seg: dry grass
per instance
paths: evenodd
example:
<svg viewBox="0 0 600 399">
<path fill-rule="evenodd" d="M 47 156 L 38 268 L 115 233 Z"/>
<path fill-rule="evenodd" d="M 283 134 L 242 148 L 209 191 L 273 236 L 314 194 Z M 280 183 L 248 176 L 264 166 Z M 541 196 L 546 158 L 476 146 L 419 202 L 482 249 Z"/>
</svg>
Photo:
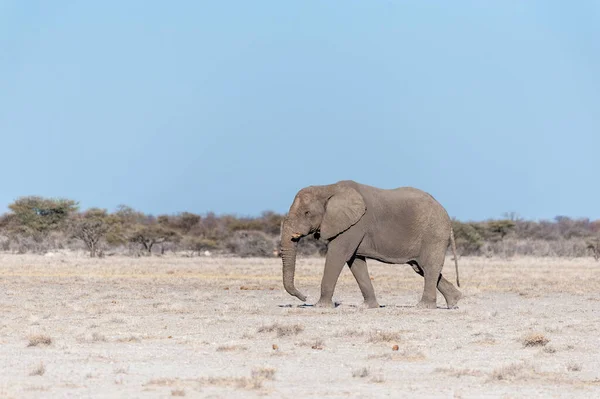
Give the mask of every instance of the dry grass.
<svg viewBox="0 0 600 399">
<path fill-rule="evenodd" d="M 362 367 L 352 371 L 352 377 L 357 378 L 364 378 L 368 377 L 371 373 L 369 368 L 367 367 Z"/>
<path fill-rule="evenodd" d="M 114 374 L 128 374 L 129 372 L 129 368 L 127 367 L 119 367 L 114 370 Z"/>
<path fill-rule="evenodd" d="M 103 343 L 108 342 L 108 340 L 105 335 L 102 334 L 98 332 L 93 332 L 92 334 L 87 336 L 83 336 L 78 339 L 79 342 L 84 343 Z"/>
<path fill-rule="evenodd" d="M 51 337 L 47 335 L 41 334 L 36 334 L 38 335 L 33 335 L 28 337 L 28 347 L 47 346 L 51 345 L 53 341 Z"/>
<path fill-rule="evenodd" d="M 567 366 L 567 370 L 571 372 L 578 372 L 582 370 L 582 366 L 580 363 L 570 362 Z"/>
<path fill-rule="evenodd" d="M 159 386 L 171 386 L 180 381 L 178 379 L 170 378 L 154 378 L 143 384 L 146 386 L 152 385 Z"/>
<path fill-rule="evenodd" d="M 252 369 L 249 377 L 220 376 L 216 376 L 199 378 L 183 380 L 178 378 L 155 378 L 148 381 L 144 386 L 170 387 L 188 383 L 195 385 L 198 383 L 202 386 L 242 389 L 249 390 L 258 390 L 262 389 L 266 381 L 275 381 L 276 370 L 271 367 L 260 367 Z M 185 390 L 178 388 L 171 391 L 171 396 L 186 396 Z"/>
<path fill-rule="evenodd" d="M 265 326 L 261 326 L 257 331 L 260 333 L 271 332 L 276 332 L 277 337 L 295 336 L 304 331 L 304 326 L 300 325 L 301 324 L 284 325 L 277 323 Z"/>
<path fill-rule="evenodd" d="M 41 376 L 45 374 L 46 370 L 45 366 L 42 362 L 33 368 L 29 374 L 31 376 Z"/>
<path fill-rule="evenodd" d="M 490 380 L 497 381 L 508 381 L 525 380 L 531 378 L 531 376 L 536 374 L 534 368 L 530 365 L 523 363 L 515 363 L 508 365 L 504 366 L 494 369 L 490 375 Z"/>
<path fill-rule="evenodd" d="M 387 353 L 375 355 L 369 355 L 366 359 L 370 360 L 374 359 L 391 361 L 414 362 L 421 362 L 427 359 L 426 355 L 418 349 L 413 347 L 398 349 L 392 348 L 392 353 Z"/>
<path fill-rule="evenodd" d="M 254 390 L 262 389 L 265 381 L 272 380 L 274 379 L 275 370 L 270 368 L 263 369 L 256 369 L 252 371 L 251 377 L 210 377 L 201 379 L 200 382 L 205 385 L 225 387 L 231 387 L 239 389 Z"/>
<path fill-rule="evenodd" d="M 480 377 L 485 374 L 481 371 L 472 369 L 465 368 L 461 368 L 444 367 L 440 368 L 436 368 L 434 371 L 438 373 L 443 373 L 450 376 L 458 378 L 465 377 Z"/>
<path fill-rule="evenodd" d="M 222 345 L 217 347 L 216 351 L 219 352 L 231 352 L 242 351 L 246 351 L 249 349 L 245 346 L 241 345 Z"/>
<path fill-rule="evenodd" d="M 522 343 L 524 347 L 528 347 L 545 346 L 550 340 L 542 334 L 538 333 L 531 333 L 526 336 L 522 339 Z"/>
<path fill-rule="evenodd" d="M 257 368 L 252 370 L 251 374 L 251 378 L 256 379 L 270 380 L 274 380 L 275 372 L 277 371 L 273 368 L 269 367 L 264 367 L 260 368 Z"/>
<path fill-rule="evenodd" d="M 310 344 L 312 350 L 323 350 L 325 346 L 324 342 L 322 339 L 318 338 L 314 340 L 311 346 Z"/>
<path fill-rule="evenodd" d="M 344 338 L 357 337 L 361 337 L 365 335 L 366 334 L 363 330 L 351 328 L 347 329 L 345 329 L 335 334 L 336 337 Z"/>
<path fill-rule="evenodd" d="M 388 342 L 396 342 L 400 341 L 401 338 L 400 333 L 396 332 L 375 331 L 375 332 L 370 333 L 369 337 L 367 341 L 367 342 L 371 343 Z"/>
<path fill-rule="evenodd" d="M 127 335 L 129 336 L 122 337 L 115 340 L 115 342 L 126 343 L 140 343 L 142 339 L 134 335 Z"/>
<path fill-rule="evenodd" d="M 230 387 L 240 389 L 246 389 L 250 390 L 259 389 L 263 388 L 263 379 L 256 379 L 245 377 L 208 377 L 200 380 L 201 384 L 218 387 Z"/>
</svg>

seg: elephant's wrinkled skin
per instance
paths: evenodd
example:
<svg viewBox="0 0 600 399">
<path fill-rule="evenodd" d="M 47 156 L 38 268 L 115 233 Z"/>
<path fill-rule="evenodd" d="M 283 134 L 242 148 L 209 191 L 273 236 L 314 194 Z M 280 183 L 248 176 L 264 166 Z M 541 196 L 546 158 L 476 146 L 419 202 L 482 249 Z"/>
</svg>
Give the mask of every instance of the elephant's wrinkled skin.
<svg viewBox="0 0 600 399">
<path fill-rule="evenodd" d="M 360 184 L 353 181 L 341 181 L 331 185 L 306 187 L 298 192 L 282 225 L 281 240 L 281 251 L 283 263 L 283 284 L 288 293 L 305 302 L 306 296 L 295 288 L 294 280 L 297 240 L 312 233 L 329 242 L 321 285 L 321 296 L 316 306 L 333 307 L 332 297 L 337 280 L 345 264 L 349 266 L 363 294 L 365 306 L 372 308 L 379 307 L 369 275 L 366 262 L 369 258 L 392 264 L 409 263 L 417 273 L 424 277 L 424 291 L 418 307 L 436 308 L 436 287 L 443 294 L 449 308 L 454 308 L 462 295 L 441 273 L 448 244 L 452 243 L 455 261 L 457 281 L 459 287 L 457 260 L 451 222 L 446 210 L 430 195 L 418 189 L 407 187 L 387 190 Z"/>
</svg>

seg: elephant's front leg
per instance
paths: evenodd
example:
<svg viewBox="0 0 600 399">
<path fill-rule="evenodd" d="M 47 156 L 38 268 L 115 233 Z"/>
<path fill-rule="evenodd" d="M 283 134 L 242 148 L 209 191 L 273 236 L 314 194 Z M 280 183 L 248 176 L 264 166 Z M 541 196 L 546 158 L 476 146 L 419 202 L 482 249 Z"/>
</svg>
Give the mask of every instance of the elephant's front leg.
<svg viewBox="0 0 600 399">
<path fill-rule="evenodd" d="M 336 284 L 340 274 L 345 264 L 348 260 L 343 251 L 339 250 L 334 245 L 330 245 L 328 249 L 321 285 L 321 295 L 319 301 L 314 305 L 318 307 L 335 307 L 332 299 Z"/>
<path fill-rule="evenodd" d="M 376 298 L 374 290 L 368 271 L 366 260 L 363 256 L 356 256 L 349 261 L 348 264 L 358 284 L 364 299 L 364 306 L 368 308 L 379 308 L 380 306 Z"/>
</svg>

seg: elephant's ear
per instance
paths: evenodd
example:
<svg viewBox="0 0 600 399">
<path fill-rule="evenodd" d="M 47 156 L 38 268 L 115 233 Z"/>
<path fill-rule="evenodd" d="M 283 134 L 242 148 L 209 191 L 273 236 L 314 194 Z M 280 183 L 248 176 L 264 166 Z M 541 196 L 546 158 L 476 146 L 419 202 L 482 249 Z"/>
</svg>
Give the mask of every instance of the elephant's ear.
<svg viewBox="0 0 600 399">
<path fill-rule="evenodd" d="M 324 239 L 329 240 L 346 230 L 359 221 L 366 211 L 366 205 L 361 195 L 355 189 L 346 186 L 342 188 L 327 201 L 325 213 L 320 228 L 320 236 Z"/>
</svg>

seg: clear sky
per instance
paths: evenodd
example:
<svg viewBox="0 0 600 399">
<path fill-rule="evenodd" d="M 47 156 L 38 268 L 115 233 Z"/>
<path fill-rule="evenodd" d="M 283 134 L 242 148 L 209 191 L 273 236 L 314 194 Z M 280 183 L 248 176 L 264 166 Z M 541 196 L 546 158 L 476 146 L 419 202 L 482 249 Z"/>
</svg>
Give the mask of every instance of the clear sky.
<svg viewBox="0 0 600 399">
<path fill-rule="evenodd" d="M 244 1 L 115 1 L 42 1 L 0 0 L 0 213 L 16 198 L 27 194 L 78 199 L 82 208 L 101 207 L 113 210 L 121 202 L 148 213 L 207 212 L 257 215 L 264 210 L 286 212 L 297 190 L 305 186 L 348 179 L 385 188 L 412 185 L 432 193 L 455 218 L 480 221 L 512 210 L 529 219 L 552 218 L 557 215 L 600 219 L 600 3 L 596 1 L 457 1 Z"/>
</svg>

